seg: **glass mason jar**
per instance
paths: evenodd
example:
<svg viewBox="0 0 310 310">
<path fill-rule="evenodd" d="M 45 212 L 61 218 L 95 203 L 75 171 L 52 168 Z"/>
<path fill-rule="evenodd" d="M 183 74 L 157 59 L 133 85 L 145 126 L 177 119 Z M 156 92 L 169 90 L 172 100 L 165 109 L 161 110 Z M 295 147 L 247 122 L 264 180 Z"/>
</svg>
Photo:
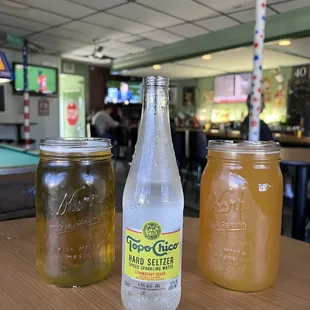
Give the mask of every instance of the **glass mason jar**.
<svg viewBox="0 0 310 310">
<path fill-rule="evenodd" d="M 45 282 L 59 286 L 67 287 L 88 285 L 99 281 L 108 275 L 114 262 L 115 256 L 114 233 L 115 203 L 114 172 L 111 160 L 111 143 L 109 139 L 89 139 L 85 138 L 63 139 L 43 139 L 40 144 L 40 161 L 37 169 L 36 180 L 36 224 L 37 246 L 37 266 L 40 275 Z"/>
<path fill-rule="evenodd" d="M 282 211 L 283 183 L 281 171 L 279 165 L 279 144 L 274 142 L 257 142 L 209 141 L 208 163 L 201 180 L 200 217 L 199 244 L 199 267 L 207 279 L 220 286 L 228 289 L 247 292 L 259 291 L 270 287 L 274 282 L 278 273 Z"/>
</svg>

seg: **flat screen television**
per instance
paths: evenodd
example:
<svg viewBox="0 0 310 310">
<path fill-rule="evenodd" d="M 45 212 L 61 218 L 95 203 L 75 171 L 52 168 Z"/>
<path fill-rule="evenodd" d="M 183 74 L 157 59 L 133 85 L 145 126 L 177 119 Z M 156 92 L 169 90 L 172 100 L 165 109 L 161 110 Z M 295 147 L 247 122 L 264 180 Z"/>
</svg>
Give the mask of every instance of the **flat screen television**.
<svg viewBox="0 0 310 310">
<path fill-rule="evenodd" d="M 142 102 L 142 83 L 139 81 L 108 81 L 106 87 L 107 85 L 107 95 L 105 99 L 105 103 L 124 104 L 138 104 Z"/>
<path fill-rule="evenodd" d="M 251 86 L 252 77 L 250 73 L 243 73 L 239 74 L 235 74 L 235 84 L 234 95 L 239 98 L 241 97 L 242 98 L 245 100 L 250 92 Z"/>
<path fill-rule="evenodd" d="M 231 75 L 227 75 L 219 76 L 215 77 L 214 84 L 214 93 L 215 97 L 226 97 L 233 96 L 234 94 L 234 76 L 232 73 Z"/>
<path fill-rule="evenodd" d="M 214 84 L 214 103 L 238 103 L 245 102 L 250 91 L 251 83 L 251 73 L 241 73 L 239 74 L 232 74 L 215 77 Z"/>
<path fill-rule="evenodd" d="M 28 90 L 30 94 L 39 95 L 54 95 L 58 94 L 58 69 L 53 67 L 49 67 L 36 65 L 28 65 Z M 19 63 L 13 63 L 14 75 L 13 88 L 15 93 L 23 93 L 24 89 L 24 79 L 23 64 Z"/>
</svg>

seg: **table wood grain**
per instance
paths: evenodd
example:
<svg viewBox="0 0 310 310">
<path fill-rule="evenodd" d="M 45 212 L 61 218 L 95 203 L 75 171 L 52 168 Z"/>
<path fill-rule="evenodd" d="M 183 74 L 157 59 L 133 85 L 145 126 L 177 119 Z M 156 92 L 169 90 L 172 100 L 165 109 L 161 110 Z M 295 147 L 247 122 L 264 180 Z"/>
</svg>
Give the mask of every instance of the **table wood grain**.
<svg viewBox="0 0 310 310">
<path fill-rule="evenodd" d="M 31 310 L 35 309 L 46 310 L 100 310 L 123 309 L 120 296 L 121 266 L 121 215 L 117 215 L 116 230 L 116 262 L 113 271 L 109 277 L 100 283 L 83 288 L 71 289 L 59 288 L 42 283 L 37 276 L 35 261 L 35 219 L 26 219 L 0 223 L 0 310 Z M 178 309 L 183 310 L 209 309 L 216 310 L 303 310 L 310 309 L 310 244 L 283 237 L 281 245 L 281 254 L 280 273 L 276 282 L 272 288 L 258 293 L 242 293 L 225 290 L 205 280 L 200 273 L 197 264 L 198 219 L 185 218 L 184 227 L 182 294 L 181 304 Z"/>
</svg>

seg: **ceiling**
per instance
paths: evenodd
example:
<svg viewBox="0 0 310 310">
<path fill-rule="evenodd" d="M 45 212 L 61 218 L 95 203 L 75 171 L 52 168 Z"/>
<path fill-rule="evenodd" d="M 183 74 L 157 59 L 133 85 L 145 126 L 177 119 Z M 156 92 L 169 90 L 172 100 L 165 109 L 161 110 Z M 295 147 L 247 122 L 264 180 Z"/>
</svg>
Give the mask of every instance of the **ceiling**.
<svg viewBox="0 0 310 310">
<path fill-rule="evenodd" d="M 174 80 L 178 79 L 195 78 L 219 75 L 228 73 L 241 72 L 251 72 L 253 67 L 253 47 L 244 47 L 231 50 L 223 51 L 212 54 L 212 59 L 209 60 L 205 60 L 200 57 L 197 57 L 185 60 L 162 64 L 160 70 L 155 70 L 151 67 L 130 70 L 126 70 L 119 73 L 122 75 L 141 76 L 158 75 L 162 75 Z M 301 64 L 310 63 L 310 37 L 304 38 L 291 40 L 291 46 L 279 46 L 277 42 L 270 42 L 265 45 L 263 60 L 263 69 L 270 69 L 288 66 L 301 65 Z"/>
<path fill-rule="evenodd" d="M 46 53 L 60 55 L 65 58 L 101 65 L 109 64 L 111 60 L 97 60 L 90 57 L 94 50 L 94 41 L 104 47 L 104 53 L 106 57 L 116 58 L 136 53 L 159 46 L 179 41 L 196 36 L 247 22 L 254 19 L 254 12 L 255 0 L 155 0 L 18 0 L 0 0 L 0 31 L 9 32 L 23 37 L 43 47 Z M 273 15 L 310 5 L 309 0 L 268 0 L 267 16 Z M 189 63 L 181 63 L 171 64 L 173 71 L 178 66 L 182 65 L 182 70 L 190 72 Z M 197 73 L 205 75 L 205 68 L 197 68 Z M 215 65 L 215 71 L 219 70 Z M 221 66 L 220 71 L 224 70 Z"/>
</svg>

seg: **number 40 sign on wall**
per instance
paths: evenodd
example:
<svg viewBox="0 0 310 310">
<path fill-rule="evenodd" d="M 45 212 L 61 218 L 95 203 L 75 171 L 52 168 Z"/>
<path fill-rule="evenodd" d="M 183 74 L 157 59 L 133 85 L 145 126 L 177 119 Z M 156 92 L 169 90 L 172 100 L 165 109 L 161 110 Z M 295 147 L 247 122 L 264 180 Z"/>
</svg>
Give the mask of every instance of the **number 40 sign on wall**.
<svg viewBox="0 0 310 310">
<path fill-rule="evenodd" d="M 308 83 L 309 75 L 309 66 L 308 64 L 304 64 L 306 65 L 294 66 L 292 69 L 292 79 L 295 80 L 300 80 L 300 83 Z"/>
</svg>

